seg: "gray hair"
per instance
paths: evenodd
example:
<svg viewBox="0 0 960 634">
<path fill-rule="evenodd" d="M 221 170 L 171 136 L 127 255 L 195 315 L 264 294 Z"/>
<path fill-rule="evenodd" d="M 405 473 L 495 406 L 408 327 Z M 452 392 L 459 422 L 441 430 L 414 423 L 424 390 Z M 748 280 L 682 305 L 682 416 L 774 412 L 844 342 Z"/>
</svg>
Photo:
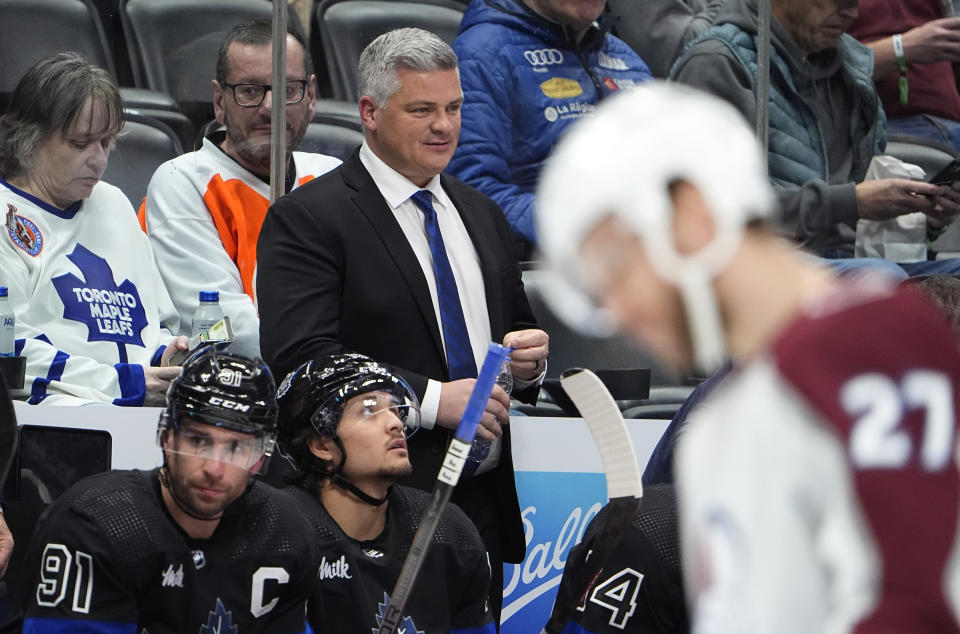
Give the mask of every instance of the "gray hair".
<svg viewBox="0 0 960 634">
<path fill-rule="evenodd" d="M 105 70 L 93 64 L 77 53 L 68 52 L 50 55 L 38 62 L 27 71 L 18 83 L 12 95 L 6 114 L 0 118 L 0 177 L 9 178 L 17 176 L 29 168 L 31 159 L 38 146 L 50 135 L 56 133 L 64 135 L 72 128 L 88 100 L 105 106 L 109 116 L 109 124 L 116 135 L 123 126 L 123 103 L 116 83 Z"/>
<path fill-rule="evenodd" d="M 385 107 L 389 99 L 399 88 L 397 70 L 406 69 L 421 72 L 457 70 L 457 58 L 452 48 L 435 34 L 418 28 L 401 28 L 382 34 L 370 43 L 362 52 L 359 62 L 358 88 L 360 95 L 370 97 L 379 108 Z"/>
</svg>

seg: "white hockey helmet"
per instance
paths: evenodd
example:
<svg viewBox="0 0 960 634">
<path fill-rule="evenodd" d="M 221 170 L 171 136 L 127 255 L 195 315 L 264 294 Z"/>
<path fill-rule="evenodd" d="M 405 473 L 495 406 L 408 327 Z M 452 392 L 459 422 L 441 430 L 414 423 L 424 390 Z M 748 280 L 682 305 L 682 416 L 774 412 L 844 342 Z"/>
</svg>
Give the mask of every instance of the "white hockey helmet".
<svg viewBox="0 0 960 634">
<path fill-rule="evenodd" d="M 593 115 L 576 124 L 558 145 L 541 174 L 535 209 L 540 248 L 551 266 L 576 287 L 584 288 L 578 253 L 585 236 L 602 220 L 613 215 L 640 236 L 657 274 L 679 288 L 684 302 L 697 365 L 708 370 L 719 365 L 726 353 L 711 280 L 726 266 L 740 243 L 744 227 L 752 219 L 768 217 L 774 202 L 756 137 L 740 114 L 728 103 L 691 87 L 654 81 L 623 92 L 602 103 Z M 697 253 L 686 255 L 676 252 L 671 231 L 672 209 L 669 186 L 680 179 L 696 187 L 710 206 L 716 229 L 714 239 Z M 571 307 L 588 305 L 563 294 L 551 305 L 576 328 L 587 331 L 604 320 L 600 312 L 574 311 Z"/>
</svg>

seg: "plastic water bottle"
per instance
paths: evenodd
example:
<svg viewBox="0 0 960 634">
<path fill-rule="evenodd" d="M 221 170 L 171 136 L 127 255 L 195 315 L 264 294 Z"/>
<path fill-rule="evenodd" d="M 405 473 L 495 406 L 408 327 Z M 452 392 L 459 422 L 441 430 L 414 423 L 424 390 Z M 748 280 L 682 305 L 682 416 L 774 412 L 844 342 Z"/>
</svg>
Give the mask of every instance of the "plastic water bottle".
<svg viewBox="0 0 960 634">
<path fill-rule="evenodd" d="M 489 453 L 492 443 L 492 441 L 475 437 L 472 443 L 471 451 L 465 461 L 472 464 L 468 468 L 471 475 L 483 460 L 478 457 L 485 456 Z M 501 386 L 509 397 L 511 395 L 514 381 L 510 368 L 509 358 L 504 360 L 496 379 L 496 384 Z"/>
<path fill-rule="evenodd" d="M 0 357 L 12 357 L 15 353 L 15 316 L 9 303 L 8 296 L 8 288 L 0 285 Z"/>
<path fill-rule="evenodd" d="M 194 316 L 192 327 L 192 335 L 197 335 L 207 331 L 224 317 L 223 312 L 219 304 L 219 291 L 199 291 L 199 306 Z"/>
</svg>

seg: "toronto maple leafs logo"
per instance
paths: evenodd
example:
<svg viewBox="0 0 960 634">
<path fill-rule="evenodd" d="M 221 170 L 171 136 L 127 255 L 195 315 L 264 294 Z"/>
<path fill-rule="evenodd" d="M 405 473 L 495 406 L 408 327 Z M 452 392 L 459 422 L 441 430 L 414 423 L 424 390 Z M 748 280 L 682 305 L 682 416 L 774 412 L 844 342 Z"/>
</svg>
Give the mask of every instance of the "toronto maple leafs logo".
<svg viewBox="0 0 960 634">
<path fill-rule="evenodd" d="M 396 629 L 398 634 L 425 634 L 424 631 L 418 630 L 411 617 L 405 616 Z M 383 602 L 378 604 L 378 614 L 376 615 L 377 627 L 371 630 L 373 634 L 377 634 L 381 625 L 386 612 L 387 607 L 390 602 L 390 596 L 385 592 Z"/>
<path fill-rule="evenodd" d="M 208 620 L 207 624 L 200 627 L 199 634 L 237 634 L 238 630 L 238 626 L 232 624 L 232 613 L 226 609 L 219 598 L 216 601 L 215 610 L 208 613 Z"/>
<path fill-rule="evenodd" d="M 81 280 L 71 273 L 55 277 L 52 281 L 64 305 L 64 318 L 80 322 L 88 327 L 88 341 L 110 341 L 118 343 L 144 346 L 140 333 L 148 323 L 135 285 L 126 279 L 117 287 L 111 268 L 105 260 L 78 243 L 71 254 L 67 256 L 80 270 L 85 279 Z"/>
</svg>

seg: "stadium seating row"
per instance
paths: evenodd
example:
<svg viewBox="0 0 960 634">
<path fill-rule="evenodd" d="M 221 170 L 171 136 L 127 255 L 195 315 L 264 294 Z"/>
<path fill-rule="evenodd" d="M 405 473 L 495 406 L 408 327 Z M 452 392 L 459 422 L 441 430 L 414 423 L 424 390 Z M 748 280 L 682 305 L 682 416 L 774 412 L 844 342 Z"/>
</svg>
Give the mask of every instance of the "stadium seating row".
<svg viewBox="0 0 960 634">
<path fill-rule="evenodd" d="M 46 55 L 65 50 L 78 51 L 116 76 L 122 88 L 128 124 L 104 179 L 122 188 L 136 208 L 144 196 L 150 176 L 159 164 L 195 146 L 213 123 L 210 81 L 214 75 L 217 50 L 228 29 L 254 17 L 271 18 L 271 3 L 266 0 L 232 0 L 228 3 L 205 0 L 44 0 L 0 0 L 0 10 L 4 16 L 5 37 L 0 40 L 0 57 L 6 61 L 0 69 L 0 112 L 4 109 L 18 80 L 29 67 Z M 360 52 L 376 35 L 399 26 L 419 26 L 437 32 L 449 43 L 455 38 L 464 4 L 456 0 L 349 0 L 323 0 L 312 13 L 313 37 L 308 47 L 315 59 L 321 98 L 300 149 L 344 157 L 362 140 L 356 105 L 356 67 Z M 297 23 L 296 13 L 289 13 L 290 21 Z"/>
<path fill-rule="evenodd" d="M 125 89 L 124 96 L 133 107 L 158 110 L 150 115 L 163 119 L 161 113 L 177 109 L 198 127 L 212 119 L 210 80 L 214 75 L 217 48 L 229 28 L 255 17 L 271 18 L 271 3 L 265 0 L 232 0 L 228 3 L 203 0 L 44 0 L 1 0 L 0 9 L 4 16 L 5 36 L 0 43 L 0 55 L 6 62 L 0 70 L 0 107 L 4 106 L 12 89 L 25 70 L 47 54 L 64 50 L 75 50 L 110 71 Z M 313 36 L 309 46 L 315 62 L 322 97 L 351 101 L 356 99 L 356 65 L 361 49 L 381 32 L 400 26 L 419 26 L 435 32 L 449 42 L 455 38 L 464 5 L 454 0 L 423 0 L 411 1 L 383 0 L 323 0 L 312 14 Z M 166 122 L 179 132 L 180 121 L 170 116 Z M 289 20 L 297 24 L 296 13 L 289 13 Z"/>
</svg>

